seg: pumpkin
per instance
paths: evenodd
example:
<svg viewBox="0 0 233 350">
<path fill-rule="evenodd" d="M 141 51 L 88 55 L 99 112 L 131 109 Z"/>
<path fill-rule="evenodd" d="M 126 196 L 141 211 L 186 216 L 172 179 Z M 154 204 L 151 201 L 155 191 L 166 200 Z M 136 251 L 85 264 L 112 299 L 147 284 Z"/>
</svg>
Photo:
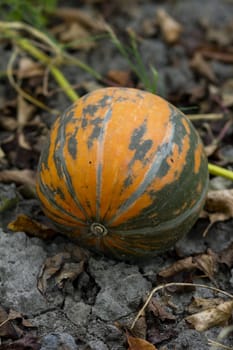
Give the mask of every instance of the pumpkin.
<svg viewBox="0 0 233 350">
<path fill-rule="evenodd" d="M 188 231 L 196 221 L 205 201 L 208 185 L 208 174 L 207 161 L 200 138 L 190 121 L 183 113 L 165 100 L 151 93 L 135 89 L 110 87 L 96 90 L 82 97 L 55 121 L 46 145 L 42 151 L 38 169 L 37 192 L 44 211 L 59 231 L 78 241 L 81 245 L 105 254 L 112 258 L 125 259 L 150 257 L 169 248 Z"/>
</svg>

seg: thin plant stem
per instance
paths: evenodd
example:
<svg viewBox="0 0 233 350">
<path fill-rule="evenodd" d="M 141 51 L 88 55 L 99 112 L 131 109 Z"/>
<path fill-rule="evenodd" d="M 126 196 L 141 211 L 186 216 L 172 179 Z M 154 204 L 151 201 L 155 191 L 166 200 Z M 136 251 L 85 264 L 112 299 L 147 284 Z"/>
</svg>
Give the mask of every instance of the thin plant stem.
<svg viewBox="0 0 233 350">
<path fill-rule="evenodd" d="M 58 111 L 50 109 L 50 108 L 40 101 L 36 99 L 27 93 L 22 89 L 20 87 L 16 82 L 14 79 L 13 74 L 13 69 L 14 63 L 17 57 L 18 52 L 16 49 L 11 56 L 7 67 L 7 75 L 10 83 L 19 94 L 20 95 L 30 102 L 38 107 L 47 111 L 52 114 L 58 114 Z"/>
<path fill-rule="evenodd" d="M 229 179 L 233 181 L 233 171 L 231 171 L 222 167 L 215 165 L 211 163 L 208 163 L 208 167 L 209 171 L 210 174 L 216 176 L 220 176 Z"/>
<path fill-rule="evenodd" d="M 224 291 L 214 287 L 201 284 L 189 283 L 180 283 L 173 282 L 162 285 L 160 285 L 154 288 L 150 293 L 146 301 L 142 307 L 139 311 L 134 320 L 130 328 L 133 329 L 137 321 L 143 314 L 145 310 L 148 305 L 154 294 L 160 290 L 164 289 L 171 286 L 180 286 L 193 287 L 197 287 L 209 289 L 216 292 L 220 293 L 232 299 L 233 299 L 233 295 Z"/>
<path fill-rule="evenodd" d="M 35 58 L 39 60 L 41 62 L 49 67 L 52 74 L 55 79 L 70 99 L 72 102 L 76 101 L 79 97 L 78 95 L 73 89 L 68 81 L 59 69 L 53 65 L 52 61 L 49 56 L 45 54 L 40 50 L 31 44 L 28 40 L 23 38 L 24 39 L 17 39 L 16 42 L 19 46 L 29 53 Z"/>
</svg>

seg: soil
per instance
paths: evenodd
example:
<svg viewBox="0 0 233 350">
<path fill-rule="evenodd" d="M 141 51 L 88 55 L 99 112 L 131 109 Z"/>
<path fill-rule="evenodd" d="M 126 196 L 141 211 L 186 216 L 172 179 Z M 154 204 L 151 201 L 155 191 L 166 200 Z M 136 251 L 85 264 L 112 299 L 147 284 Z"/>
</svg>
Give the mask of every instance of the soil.
<svg viewBox="0 0 233 350">
<path fill-rule="evenodd" d="M 232 258 L 233 242 L 233 219 L 213 224 L 205 237 L 203 233 L 209 224 L 209 218 L 200 218 L 186 237 L 170 250 L 147 261 L 132 264 L 113 260 L 84 250 L 61 235 L 45 240 L 28 234 L 30 229 L 13 233 L 7 226 L 19 215 L 24 214 L 40 222 L 48 224 L 37 199 L 28 181 L 23 182 L 22 175 L 20 179 L 2 178 L 0 190 L 0 335 L 2 342 L 0 349 L 26 349 L 107 350 L 144 349 L 144 347 L 129 347 L 126 334 L 131 334 L 130 326 L 152 289 L 156 286 L 171 282 L 186 282 L 203 284 L 215 287 L 229 293 L 233 293 L 233 259 L 224 263 L 222 257 L 226 251 Z M 123 41 L 129 42 L 125 30 L 129 26 L 139 37 L 139 50 L 146 67 L 153 65 L 158 71 L 157 93 L 191 114 L 221 113 L 225 117 L 220 120 L 193 122 L 199 131 L 205 145 L 211 145 L 223 133 L 218 149 L 210 154 L 210 159 L 230 169 L 233 164 L 233 147 L 232 104 L 225 106 L 222 100 L 224 88 L 233 82 L 233 52 L 232 48 L 233 2 L 225 0 L 133 1 L 116 1 L 109 3 L 105 1 L 81 1 L 79 8 L 90 14 L 100 12 Z M 231 349 L 233 342 L 232 331 L 220 340 L 219 335 L 227 324 L 232 324 L 232 319 L 202 331 L 197 330 L 185 318 L 190 315 L 189 308 L 192 301 L 198 298 L 212 299 L 220 297 L 226 302 L 229 298 L 212 290 L 199 287 L 192 288 L 172 286 L 154 294 L 153 301 L 160 304 L 161 310 L 149 308 L 133 332 L 133 336 L 146 339 L 159 350 L 211 349 L 210 340 L 217 340 Z M 0 146 L 4 154 L 0 156 L 0 172 L 15 169 L 35 172 L 43 143 L 55 117 L 48 112 L 35 108 L 23 127 L 28 147 L 18 141 L 16 128 L 11 123 L 19 123 L 17 94 L 4 74 L 0 79 Z M 97 41 L 91 50 L 71 49 L 72 54 L 87 63 L 106 78 L 105 83 L 143 88 L 142 84 L 112 42 L 106 37 Z M 23 88 L 40 98 L 51 108 L 63 111 L 70 105 L 69 99 L 49 76 L 49 95 L 42 94 L 42 78 L 33 76 L 22 82 Z M 80 95 L 104 84 L 74 65 L 64 65 L 61 70 Z M 182 26 L 182 31 L 176 42 L 168 44 L 155 18 L 160 6 Z M 191 269 L 184 269 L 163 278 L 158 272 L 187 257 L 206 257 L 213 262 L 214 266 L 201 267 L 196 265 Z M 14 46 L 4 39 L 0 46 L 0 71 L 5 72 Z M 209 186 L 213 189 L 233 189 L 232 182 L 218 177 L 211 177 Z M 1 326 L 5 311 L 9 318 L 10 309 L 20 313 Z M 205 64 L 193 60 L 197 52 L 201 53 Z M 71 1 L 65 5 L 74 6 Z M 206 56 L 202 52 L 212 52 Z"/>
</svg>

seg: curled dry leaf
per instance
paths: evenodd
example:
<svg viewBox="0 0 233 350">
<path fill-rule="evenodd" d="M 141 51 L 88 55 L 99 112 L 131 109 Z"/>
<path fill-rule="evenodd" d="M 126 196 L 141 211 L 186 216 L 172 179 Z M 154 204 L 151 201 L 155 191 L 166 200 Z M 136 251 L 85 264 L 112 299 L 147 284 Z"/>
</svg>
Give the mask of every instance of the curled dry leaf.
<svg viewBox="0 0 233 350">
<path fill-rule="evenodd" d="M 19 79 L 32 78 L 30 77 L 41 76 L 45 73 L 44 72 L 45 68 L 39 63 L 34 61 L 28 57 L 22 57 L 19 61 L 19 67 L 17 71 L 17 75 Z"/>
<path fill-rule="evenodd" d="M 88 31 L 97 32 L 105 32 L 106 30 L 106 25 L 103 19 L 99 17 L 99 19 L 96 13 L 92 15 L 84 11 L 78 9 L 66 7 L 60 7 L 55 10 L 55 16 L 62 18 L 65 21 L 69 22 L 74 22 L 79 23 L 82 27 L 87 29 Z"/>
<path fill-rule="evenodd" d="M 146 320 L 145 311 L 143 311 L 142 315 L 139 317 L 132 330 L 135 337 L 138 337 L 142 339 L 145 339 L 147 334 L 147 325 Z"/>
<path fill-rule="evenodd" d="M 233 189 L 228 189 L 230 190 L 225 190 L 209 191 L 207 197 L 204 210 L 204 215 L 205 215 L 209 218 L 210 222 L 210 224 L 207 228 L 204 233 L 204 235 L 206 235 L 210 227 L 216 222 L 221 221 L 225 221 L 230 219 L 233 218 Z"/>
<path fill-rule="evenodd" d="M 182 26 L 167 13 L 164 9 L 160 8 L 157 11 L 156 15 L 158 23 L 163 35 L 166 42 L 170 44 L 176 43 L 179 39 L 182 31 Z"/>
<path fill-rule="evenodd" d="M 28 122 L 32 116 L 35 111 L 35 106 L 32 105 L 26 102 L 24 98 L 20 95 L 18 95 L 17 115 L 17 130 L 18 142 L 20 146 L 24 149 L 28 150 L 32 150 L 30 145 L 26 140 L 23 130 L 24 127 Z"/>
<path fill-rule="evenodd" d="M 216 306 L 190 316 L 186 317 L 186 321 L 192 325 L 196 330 L 201 332 L 218 325 L 224 324 L 228 321 L 232 314 L 233 308 L 233 300 L 231 300 L 222 303 Z"/>
<path fill-rule="evenodd" d="M 47 258 L 40 272 L 37 285 L 39 291 L 44 295 L 48 287 L 48 281 L 52 279 L 54 281 L 53 285 L 59 288 L 63 288 L 66 281 L 73 281 L 83 272 L 84 268 L 84 261 L 74 262 L 71 253 L 67 252 L 61 252 L 51 257 Z"/>
<path fill-rule="evenodd" d="M 221 92 L 222 102 L 225 107 L 229 107 L 233 106 L 233 79 L 228 79 L 223 85 L 220 90 Z"/>
<path fill-rule="evenodd" d="M 127 338 L 128 346 L 129 344 L 128 350 L 155 350 L 157 349 L 154 345 L 147 341 L 143 339 L 139 338 L 132 337 L 131 335 L 127 334 Z"/>
<path fill-rule="evenodd" d="M 11 321 L 11 319 L 5 309 L 0 305 L 0 337 L 7 338 L 15 339 L 19 337 L 20 335 L 15 328 Z"/>
<path fill-rule="evenodd" d="M 219 304 L 224 302 L 224 300 L 220 298 L 208 298 L 193 297 L 191 304 L 188 307 L 188 312 L 191 314 L 206 310 L 218 306 Z"/>
<path fill-rule="evenodd" d="M 211 279 L 213 279 L 215 272 L 216 274 L 217 266 L 217 257 L 210 251 L 209 250 L 207 254 L 201 254 L 194 257 L 189 257 L 176 261 L 175 263 L 168 267 L 160 271 L 159 274 L 162 277 L 167 278 L 184 271 L 189 271 L 194 269 L 198 269 L 200 270 Z"/>
<path fill-rule="evenodd" d="M 0 350 L 37 350 L 41 349 L 40 339 L 30 334 L 27 334 L 20 339 L 7 343 L 0 345 Z"/>
<path fill-rule="evenodd" d="M 107 72 L 107 78 L 120 85 L 121 86 L 128 86 L 132 85 L 130 73 L 130 71 L 117 70 L 113 70 L 113 69 Z M 131 81 L 131 85 L 130 83 Z"/>
<path fill-rule="evenodd" d="M 181 259 L 175 262 L 175 263 L 160 271 L 159 274 L 162 277 L 167 278 L 176 274 L 183 271 L 189 271 L 196 268 L 196 264 L 193 262 L 193 258 L 191 257 L 186 257 L 188 258 Z"/>
<path fill-rule="evenodd" d="M 176 318 L 174 315 L 169 312 L 165 310 L 164 306 L 158 301 L 154 298 L 152 298 L 148 305 L 148 310 L 154 314 L 154 316 L 162 320 L 162 321 L 167 320 L 175 320 Z"/>
<path fill-rule="evenodd" d="M 64 264 L 61 270 L 55 278 L 56 282 L 56 284 L 59 288 L 63 288 L 64 285 L 67 280 L 71 281 L 71 282 L 75 280 L 84 270 L 84 261 L 82 261 L 78 263 L 71 262 L 69 263 L 64 263 Z"/>
<path fill-rule="evenodd" d="M 53 30 L 53 33 L 57 32 L 60 41 L 64 43 L 70 44 L 68 46 L 76 49 L 88 50 L 96 46 L 95 42 L 89 38 L 90 34 L 87 29 L 83 28 L 79 23 L 72 22 L 70 23 L 66 23 L 61 25 Z"/>
<path fill-rule="evenodd" d="M 8 224 L 8 229 L 12 230 L 14 232 L 24 232 L 31 236 L 38 237 L 42 239 L 50 239 L 55 236 L 58 233 L 45 225 L 37 221 L 32 219 L 26 215 L 22 214 L 21 214 L 13 221 Z"/>
<path fill-rule="evenodd" d="M 196 52 L 190 63 L 190 66 L 201 75 L 205 77 L 211 81 L 211 82 L 216 83 L 217 81 L 217 79 L 214 72 L 211 67 L 208 63 L 203 57 L 203 56 L 200 52 Z"/>
<path fill-rule="evenodd" d="M 61 268 L 64 263 L 64 261 L 70 258 L 70 254 L 66 252 L 61 252 L 63 253 L 59 253 L 54 256 L 47 258 L 45 262 L 40 271 L 37 286 L 38 290 L 44 295 L 47 289 L 47 281 L 57 273 Z"/>
<path fill-rule="evenodd" d="M 52 31 L 56 36 L 57 34 L 60 40 L 65 43 L 69 43 L 69 46 L 78 49 L 88 50 L 92 48 L 96 45 L 95 41 L 90 40 L 90 36 L 97 33 L 101 33 L 106 32 L 106 25 L 104 21 L 99 17 L 98 19 L 98 14 L 90 14 L 84 11 L 77 9 L 65 7 L 60 7 L 55 11 L 55 15 L 63 19 L 64 23 L 53 28 Z"/>
<path fill-rule="evenodd" d="M 6 170 L 0 171 L 0 182 L 9 183 L 13 182 L 17 184 L 24 185 L 26 185 L 33 188 L 35 187 L 35 183 L 36 173 L 33 171 L 28 169 L 24 169 L 22 170 Z"/>
<path fill-rule="evenodd" d="M 197 268 L 203 272 L 210 280 L 213 280 L 214 276 L 217 271 L 218 266 L 217 261 L 217 256 L 210 250 L 208 250 L 208 254 L 204 254 L 198 255 L 193 258 L 194 263 L 195 263 Z"/>
<path fill-rule="evenodd" d="M 220 252 L 219 258 L 219 262 L 221 263 L 225 263 L 229 268 L 232 268 L 233 264 L 233 241 L 227 248 Z"/>
</svg>

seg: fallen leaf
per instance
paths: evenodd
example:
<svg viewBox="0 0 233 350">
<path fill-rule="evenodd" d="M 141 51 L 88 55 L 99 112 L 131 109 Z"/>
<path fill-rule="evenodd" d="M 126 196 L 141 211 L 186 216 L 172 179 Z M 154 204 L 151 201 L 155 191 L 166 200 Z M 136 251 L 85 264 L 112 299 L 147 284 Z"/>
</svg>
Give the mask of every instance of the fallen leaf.
<svg viewBox="0 0 233 350">
<path fill-rule="evenodd" d="M 106 32 L 106 25 L 102 18 L 96 14 L 91 15 L 85 11 L 73 8 L 63 7 L 59 7 L 55 12 L 55 16 L 59 17 L 63 19 L 64 23 L 53 28 L 51 30 L 53 34 L 58 36 L 59 40 L 65 43 L 69 44 L 70 47 L 78 49 L 88 50 L 96 46 L 96 41 L 90 39 L 93 34 L 103 33 Z"/>
<path fill-rule="evenodd" d="M 216 83 L 217 81 L 217 79 L 214 72 L 211 67 L 208 63 L 203 57 L 203 56 L 200 52 L 196 52 L 190 63 L 191 68 L 192 68 L 200 74 L 210 80 L 211 82 Z"/>
<path fill-rule="evenodd" d="M 219 262 L 222 263 L 226 264 L 229 268 L 232 268 L 233 264 L 233 241 L 227 248 L 220 252 L 219 257 Z"/>
<path fill-rule="evenodd" d="M 177 336 L 178 335 L 176 330 L 171 327 L 171 328 L 166 327 L 166 330 L 160 329 L 159 328 L 157 325 L 152 325 L 148 330 L 148 340 L 154 344 L 159 344 L 162 342 L 167 341 L 173 338 L 176 338 Z"/>
<path fill-rule="evenodd" d="M 127 333 L 127 338 L 128 346 L 129 344 L 128 350 L 156 350 L 156 347 L 152 344 L 145 340 L 140 338 L 136 338 L 131 336 L 128 334 Z"/>
<path fill-rule="evenodd" d="M 62 267 L 64 263 L 64 261 L 70 258 L 70 253 L 64 252 L 60 253 L 59 253 L 54 256 L 47 258 L 40 271 L 37 286 L 38 290 L 44 295 L 47 289 L 47 281 L 53 277 Z"/>
<path fill-rule="evenodd" d="M 232 314 L 233 308 L 233 300 L 232 300 L 221 303 L 217 306 L 195 314 L 190 316 L 186 317 L 186 321 L 192 325 L 196 330 L 201 332 L 218 325 L 225 324 L 230 318 Z"/>
<path fill-rule="evenodd" d="M 164 278 L 168 278 L 176 274 L 184 271 L 188 271 L 192 270 L 197 269 L 201 270 L 203 273 L 211 279 L 213 279 L 215 272 L 216 274 L 217 266 L 217 258 L 213 252 L 209 250 L 206 254 L 202 254 L 192 257 L 192 256 L 182 259 L 179 260 L 174 263 L 166 268 L 161 270 L 158 274 L 162 277 Z"/>
<path fill-rule="evenodd" d="M 63 288 L 67 280 L 68 281 L 72 282 L 84 271 L 84 260 L 78 262 L 74 261 L 76 257 L 73 256 L 71 252 L 61 252 L 51 257 L 47 258 L 45 262 L 40 271 L 37 286 L 39 291 L 44 295 L 48 288 L 48 281 L 51 280 L 53 287 Z"/>
<path fill-rule="evenodd" d="M 3 344 L 0 345 L 0 350 L 39 350 L 41 347 L 41 345 L 39 341 L 39 338 L 29 334 L 27 334 L 22 338 L 20 339 L 9 343 Z"/>
<path fill-rule="evenodd" d="M 196 265 L 196 267 L 200 270 L 211 280 L 213 280 L 214 276 L 217 271 L 218 266 L 217 263 L 217 256 L 210 250 L 208 250 L 208 254 L 201 254 L 194 257 L 193 256 L 193 261 Z"/>
<path fill-rule="evenodd" d="M 31 147 L 27 141 L 26 142 L 25 136 L 23 132 L 23 128 L 25 127 L 35 111 L 35 106 L 26 102 L 26 100 L 20 95 L 18 95 L 17 112 L 17 128 L 18 142 L 21 147 L 28 150 L 31 150 Z"/>
<path fill-rule="evenodd" d="M 222 86 L 220 90 L 222 99 L 222 102 L 224 106 L 229 107 L 233 106 L 233 79 L 229 79 L 225 81 L 225 82 Z"/>
<path fill-rule="evenodd" d="M 15 131 L 17 128 L 17 122 L 15 118 L 11 117 L 10 117 L 3 115 L 2 117 L 1 115 L 0 121 L 0 125 L 2 129 L 9 131 Z"/>
<path fill-rule="evenodd" d="M 164 9 L 160 8 L 157 11 L 156 16 L 158 23 L 159 26 L 161 30 L 165 40 L 167 43 L 172 44 L 176 43 L 179 39 L 182 31 L 182 26 L 167 13 Z"/>
<path fill-rule="evenodd" d="M 209 191 L 207 195 L 206 201 L 203 214 L 210 219 L 210 223 L 209 225 L 203 234 L 205 236 L 212 225 L 216 222 L 229 220 L 229 219 L 233 218 L 233 189 L 229 189 L 227 190 L 223 190 Z"/>
<path fill-rule="evenodd" d="M 56 284 L 59 288 L 63 288 L 64 285 L 67 280 L 71 281 L 71 282 L 75 280 L 84 270 L 84 261 L 82 261 L 78 263 L 71 262 L 69 263 L 64 263 L 64 264 L 61 270 L 55 278 L 56 282 Z"/>
<path fill-rule="evenodd" d="M 193 297 L 191 304 L 188 307 L 188 312 L 192 314 L 193 313 L 198 313 L 198 312 L 212 308 L 213 308 L 224 302 L 224 300 L 220 298 L 207 298 Z"/>
<path fill-rule="evenodd" d="M 76 49 L 89 50 L 95 47 L 96 45 L 95 41 L 91 40 L 90 39 L 90 33 L 84 28 L 79 24 L 74 22 L 70 22 L 72 23 L 68 23 L 62 24 L 57 27 L 53 29 L 53 34 L 58 34 L 58 37 L 61 42 L 68 44 L 70 48 Z"/>
<path fill-rule="evenodd" d="M 186 257 L 188 258 L 181 259 L 177 261 L 171 265 L 166 268 L 162 269 L 158 274 L 162 277 L 167 278 L 172 276 L 180 272 L 185 271 L 189 271 L 195 269 L 197 265 L 195 264 L 197 263 L 193 262 L 193 258 L 191 257 Z"/>
<path fill-rule="evenodd" d="M 21 214 L 13 221 L 8 224 L 8 229 L 12 230 L 14 232 L 24 232 L 31 236 L 36 237 L 38 237 L 42 239 L 50 239 L 56 235 L 57 235 L 57 232 L 43 224 L 32 219 L 26 215 L 22 214 Z"/>
<path fill-rule="evenodd" d="M 146 321 L 145 310 L 142 315 L 139 317 L 134 326 L 132 331 L 133 331 L 134 336 L 137 337 L 142 338 L 140 339 L 145 339 L 147 334 L 147 323 Z"/>
<path fill-rule="evenodd" d="M 18 334 L 18 333 L 11 321 L 8 314 L 2 306 L 0 304 L 0 337 L 14 339 L 19 338 L 20 334 Z"/>
<path fill-rule="evenodd" d="M 113 70 L 108 71 L 107 76 L 107 78 L 120 85 L 121 86 L 128 86 L 128 87 L 132 84 L 131 80 L 130 73 L 129 71 L 115 70 L 111 69 Z"/>
<path fill-rule="evenodd" d="M 37 76 L 41 76 L 44 74 L 45 68 L 39 63 L 34 61 L 28 57 L 22 57 L 19 61 L 18 67 L 19 65 L 19 67 L 17 71 L 17 75 L 19 79 L 29 78 Z"/>
<path fill-rule="evenodd" d="M 162 307 L 161 303 L 154 298 L 152 298 L 149 303 L 148 306 L 148 311 L 152 312 L 154 316 L 162 320 L 162 321 L 167 320 L 175 320 L 176 318 L 174 315 L 169 312 L 167 312 L 163 306 Z"/>
<path fill-rule="evenodd" d="M 9 183 L 13 182 L 17 184 L 20 184 L 27 185 L 30 187 L 34 188 L 35 186 L 35 181 L 36 175 L 35 171 L 30 170 L 28 169 L 16 170 L 12 169 L 14 170 L 6 170 L 0 171 L 0 182 Z"/>
<path fill-rule="evenodd" d="M 141 31 L 144 37 L 151 37 L 156 35 L 157 31 L 156 24 L 156 20 L 154 19 L 149 18 L 145 18 L 142 22 L 141 27 Z"/>
<path fill-rule="evenodd" d="M 75 22 L 79 23 L 82 27 L 95 32 L 105 32 L 106 30 L 106 25 L 103 19 L 95 13 L 96 14 L 91 15 L 85 11 L 73 8 L 65 7 L 59 7 L 54 12 L 55 16 L 62 18 L 64 21 L 71 22 Z"/>
</svg>

